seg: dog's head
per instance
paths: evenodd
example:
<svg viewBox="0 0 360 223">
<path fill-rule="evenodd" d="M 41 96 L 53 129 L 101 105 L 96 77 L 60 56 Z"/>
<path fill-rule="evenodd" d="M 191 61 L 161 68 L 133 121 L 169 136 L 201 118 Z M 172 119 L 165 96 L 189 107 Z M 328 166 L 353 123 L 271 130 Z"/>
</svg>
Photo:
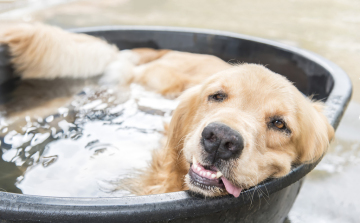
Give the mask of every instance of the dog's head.
<svg viewBox="0 0 360 223">
<path fill-rule="evenodd" d="M 334 130 L 321 112 L 322 108 L 320 103 L 313 102 L 305 97 L 284 77 L 269 70 L 263 66 L 251 64 L 245 64 L 218 73 L 205 80 L 203 84 L 194 87 L 184 92 L 180 99 L 180 105 L 175 111 L 170 126 L 169 146 L 175 148 L 181 147 L 186 161 L 190 163 L 190 169 L 185 178 L 186 183 L 191 190 L 209 196 L 217 196 L 229 193 L 237 197 L 243 189 L 249 188 L 271 177 L 281 177 L 289 173 L 292 164 L 310 162 L 319 159 L 327 149 L 330 140 L 333 136 Z"/>
</svg>

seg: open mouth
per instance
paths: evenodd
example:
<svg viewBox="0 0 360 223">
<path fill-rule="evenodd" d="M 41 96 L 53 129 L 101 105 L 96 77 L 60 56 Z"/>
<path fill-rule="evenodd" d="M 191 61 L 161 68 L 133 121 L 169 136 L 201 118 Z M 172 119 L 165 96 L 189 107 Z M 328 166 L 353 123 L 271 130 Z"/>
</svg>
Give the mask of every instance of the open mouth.
<svg viewBox="0 0 360 223">
<path fill-rule="evenodd" d="M 236 197 L 238 197 L 243 189 L 234 185 L 227 179 L 223 176 L 223 175 L 215 166 L 205 167 L 198 163 L 194 156 L 193 158 L 193 162 L 189 171 L 190 181 L 191 184 L 203 190 L 206 190 L 211 191 L 217 188 L 223 190 L 221 189 L 226 189 L 226 191 Z"/>
</svg>

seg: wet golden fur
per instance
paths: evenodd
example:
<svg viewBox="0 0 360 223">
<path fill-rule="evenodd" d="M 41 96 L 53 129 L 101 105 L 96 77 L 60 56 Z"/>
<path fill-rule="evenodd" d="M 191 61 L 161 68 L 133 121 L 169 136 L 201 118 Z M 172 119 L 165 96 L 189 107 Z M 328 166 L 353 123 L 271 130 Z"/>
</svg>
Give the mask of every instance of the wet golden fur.
<svg viewBox="0 0 360 223">
<path fill-rule="evenodd" d="M 115 82 L 124 85 L 135 82 L 169 97 L 179 97 L 180 103 L 174 113 L 166 134 L 167 141 L 164 147 L 153 152 L 152 161 L 148 168 L 133 178 L 124 180 L 122 187 L 140 195 L 163 193 L 190 189 L 208 196 L 216 196 L 226 194 L 223 190 L 205 191 L 192 185 L 187 176 L 193 156 L 203 165 L 209 165 L 204 158 L 204 152 L 200 145 L 201 132 L 210 122 L 220 122 L 239 132 L 244 137 L 245 147 L 239 158 L 224 163 L 220 169 L 224 176 L 234 184 L 245 189 L 255 185 L 270 177 L 278 178 L 288 174 L 292 165 L 315 161 L 324 154 L 335 132 L 322 113 L 322 104 L 306 98 L 285 78 L 260 65 L 248 64 L 232 66 L 216 57 L 209 55 L 203 55 L 167 50 L 139 49 L 120 51 L 103 41 L 96 38 L 78 34 L 72 34 L 56 28 L 42 25 L 26 25 L 12 28 L 2 34 L 0 42 L 9 45 L 13 63 L 18 74 L 25 78 L 89 77 L 103 73 L 101 79 L 105 82 Z M 274 117 L 282 117 L 291 132 L 282 132 L 270 127 L 270 120 Z M 220 91 L 225 92 L 228 96 L 223 102 L 210 102 L 208 96 Z"/>
<path fill-rule="evenodd" d="M 324 154 L 334 133 L 333 129 L 328 123 L 325 116 L 321 112 L 323 104 L 306 99 L 290 82 L 283 77 L 274 73 L 262 66 L 251 64 L 245 64 L 222 71 L 212 76 L 199 85 L 189 89 L 180 96 L 181 103 L 175 111 L 170 124 L 167 143 L 165 148 L 155 152 L 152 160 L 151 167 L 142 174 L 136 181 L 136 194 L 145 194 L 162 193 L 189 189 L 211 196 L 221 195 L 225 193 L 221 191 L 212 192 L 204 191 L 190 184 L 187 174 L 193 155 L 203 165 L 211 165 L 204 160 L 204 152 L 200 145 L 201 132 L 210 122 L 221 122 L 240 132 L 245 140 L 245 148 L 238 159 L 225 165 L 221 171 L 231 181 L 245 189 L 255 185 L 270 177 L 278 178 L 288 174 L 292 165 L 315 161 Z M 275 116 L 280 116 L 284 118 L 292 134 L 289 134 L 268 128 L 269 119 Z M 223 103 L 208 102 L 208 96 L 220 90 L 226 92 L 229 96 Z"/>
</svg>

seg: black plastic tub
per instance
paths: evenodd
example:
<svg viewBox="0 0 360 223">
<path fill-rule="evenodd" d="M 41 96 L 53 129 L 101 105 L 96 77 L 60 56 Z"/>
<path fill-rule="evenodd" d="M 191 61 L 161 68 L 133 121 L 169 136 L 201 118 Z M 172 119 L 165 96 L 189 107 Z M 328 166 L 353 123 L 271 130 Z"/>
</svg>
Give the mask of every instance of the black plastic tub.
<svg viewBox="0 0 360 223">
<path fill-rule="evenodd" d="M 291 208 L 301 187 L 303 177 L 315 167 L 315 163 L 296 167 L 285 177 L 267 182 L 242 193 L 239 198 L 228 196 L 217 198 L 205 198 L 186 192 L 180 192 L 147 196 L 112 198 L 68 198 L 33 196 L 29 195 L 0 192 L 0 222 L 137 222 L 283 222 Z M 314 95 L 314 99 L 321 99 L 327 104 L 327 116 L 332 126 L 336 128 L 350 99 L 352 91 L 351 83 L 347 75 L 337 66 L 331 62 L 319 56 L 307 51 L 267 40 L 231 33 L 205 30 L 159 27 L 148 27 L 116 26 L 78 29 L 73 31 L 82 32 L 101 37 L 123 49 L 139 47 L 164 48 L 196 53 L 211 54 L 230 62 L 243 62 L 264 64 L 270 69 L 285 76 L 294 83 L 298 89 L 306 95 Z M 0 81 L 4 82 L 13 75 L 3 46 L 0 50 Z M 0 94 L 4 87 L 10 87 L 3 84 L 0 88 Z"/>
</svg>

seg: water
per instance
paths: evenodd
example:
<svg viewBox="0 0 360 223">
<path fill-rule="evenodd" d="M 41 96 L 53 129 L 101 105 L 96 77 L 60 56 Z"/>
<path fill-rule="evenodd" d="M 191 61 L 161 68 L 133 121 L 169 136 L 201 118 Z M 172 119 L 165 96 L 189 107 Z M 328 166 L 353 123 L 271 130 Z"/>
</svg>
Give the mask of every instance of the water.
<svg viewBox="0 0 360 223">
<path fill-rule="evenodd" d="M 151 158 L 151 150 L 160 148 L 164 130 L 163 125 L 170 120 L 172 111 L 177 105 L 176 101 L 168 100 L 155 93 L 145 91 L 141 86 L 133 84 L 127 92 L 121 92 L 125 89 L 114 89 L 106 87 L 86 87 L 78 94 L 70 98 L 66 106 L 45 109 L 57 111 L 44 117 L 24 116 L 25 112 L 18 113 L 10 118 L 2 117 L 0 129 L 1 145 L 0 156 L 0 188 L 5 191 L 35 195 L 40 195 L 66 197 L 86 197 L 119 196 L 130 195 L 125 191 L 114 191 L 117 181 L 132 174 L 135 169 L 146 168 L 148 162 Z M 32 101 L 36 95 L 28 91 L 27 100 Z M 12 107 L 8 106 L 2 112 L 12 111 Z M 12 101 L 11 105 L 17 104 Z"/>
</svg>

